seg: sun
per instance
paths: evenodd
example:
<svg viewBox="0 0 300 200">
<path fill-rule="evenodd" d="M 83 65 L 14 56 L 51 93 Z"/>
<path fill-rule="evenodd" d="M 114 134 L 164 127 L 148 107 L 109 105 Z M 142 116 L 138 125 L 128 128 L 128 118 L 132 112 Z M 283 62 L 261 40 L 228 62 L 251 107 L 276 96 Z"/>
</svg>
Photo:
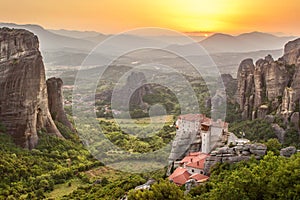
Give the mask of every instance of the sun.
<svg viewBox="0 0 300 200">
<path fill-rule="evenodd" d="M 172 0 L 172 6 L 167 11 L 172 17 L 169 22 L 169 26 L 177 30 L 189 32 L 195 31 L 208 32 L 216 32 L 227 31 L 233 29 L 237 14 L 241 11 L 238 8 L 240 4 L 231 4 L 227 1 L 234 2 L 239 0 L 230 0 L 226 1 L 222 0 L 184 0 Z"/>
</svg>

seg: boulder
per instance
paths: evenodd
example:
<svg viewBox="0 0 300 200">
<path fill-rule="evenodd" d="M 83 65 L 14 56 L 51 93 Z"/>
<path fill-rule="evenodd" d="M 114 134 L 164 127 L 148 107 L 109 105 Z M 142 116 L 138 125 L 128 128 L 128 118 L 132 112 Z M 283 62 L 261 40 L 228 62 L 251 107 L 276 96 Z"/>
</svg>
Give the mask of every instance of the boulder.
<svg viewBox="0 0 300 200">
<path fill-rule="evenodd" d="M 266 115 L 265 118 L 266 122 L 271 123 L 273 123 L 275 119 L 276 118 L 272 115 Z"/>
<path fill-rule="evenodd" d="M 299 112 L 294 112 L 291 116 L 290 120 L 295 127 L 299 130 L 300 126 L 299 128 Z"/>
<path fill-rule="evenodd" d="M 251 153 L 258 156 L 263 156 L 265 155 L 267 150 L 267 146 L 263 144 L 251 144 L 250 147 L 250 153 Z"/>
<path fill-rule="evenodd" d="M 276 135 L 278 139 L 281 143 L 283 143 L 285 134 L 285 130 L 277 124 L 273 123 L 275 124 L 271 124 L 271 126 L 275 132 Z"/>
<path fill-rule="evenodd" d="M 289 146 L 291 147 L 287 147 L 280 150 L 280 155 L 282 156 L 289 157 L 297 152 L 297 149 L 293 146 Z"/>
<path fill-rule="evenodd" d="M 266 105 L 263 105 L 259 106 L 259 107 L 257 111 L 257 118 L 260 119 L 264 119 L 266 116 L 268 112 L 269 107 Z"/>
</svg>

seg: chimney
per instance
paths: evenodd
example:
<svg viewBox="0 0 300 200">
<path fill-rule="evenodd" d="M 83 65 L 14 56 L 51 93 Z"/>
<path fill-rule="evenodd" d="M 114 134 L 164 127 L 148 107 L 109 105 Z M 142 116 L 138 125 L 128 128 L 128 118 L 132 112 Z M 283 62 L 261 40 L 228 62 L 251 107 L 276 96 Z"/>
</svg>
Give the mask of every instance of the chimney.
<svg viewBox="0 0 300 200">
<path fill-rule="evenodd" d="M 199 161 L 197 161 L 197 166 L 199 166 Z"/>
</svg>

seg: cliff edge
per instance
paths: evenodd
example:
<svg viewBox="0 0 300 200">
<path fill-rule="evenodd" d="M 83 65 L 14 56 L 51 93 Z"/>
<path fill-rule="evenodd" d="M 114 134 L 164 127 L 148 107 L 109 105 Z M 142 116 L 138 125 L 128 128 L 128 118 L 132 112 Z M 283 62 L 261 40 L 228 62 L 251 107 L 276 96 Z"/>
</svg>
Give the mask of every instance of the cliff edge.
<svg viewBox="0 0 300 200">
<path fill-rule="evenodd" d="M 45 76 L 45 70 L 41 54 L 39 50 L 39 42 L 37 36 L 28 31 L 20 29 L 15 29 L 1 28 L 0 31 L 0 111 L 0 121 L 6 126 L 8 134 L 11 134 L 17 144 L 25 148 L 33 149 L 37 145 L 38 139 L 37 131 L 41 130 L 45 130 L 48 134 L 57 136 L 63 138 L 63 137 L 58 130 L 50 114 L 48 106 L 48 97 Z"/>
</svg>

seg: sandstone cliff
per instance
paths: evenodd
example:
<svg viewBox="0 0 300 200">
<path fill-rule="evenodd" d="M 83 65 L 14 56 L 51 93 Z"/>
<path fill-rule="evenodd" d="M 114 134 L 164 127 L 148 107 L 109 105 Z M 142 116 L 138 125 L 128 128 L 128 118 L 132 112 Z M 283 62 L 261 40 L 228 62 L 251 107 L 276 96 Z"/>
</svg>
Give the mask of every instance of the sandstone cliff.
<svg viewBox="0 0 300 200">
<path fill-rule="evenodd" d="M 35 147 L 38 141 L 37 131 L 42 130 L 46 130 L 50 134 L 62 137 L 51 117 L 48 107 L 48 98 L 45 77 L 45 71 L 41 55 L 39 49 L 39 45 L 38 38 L 33 34 L 25 30 L 10 29 L 6 28 L 1 28 L 0 31 L 0 111 L 0 121 L 6 126 L 8 134 L 11 134 L 17 144 L 23 147 L 31 149 Z"/>
<path fill-rule="evenodd" d="M 60 78 L 56 78 L 54 77 L 49 79 L 45 82 L 47 83 L 48 101 L 49 109 L 53 120 L 57 121 L 68 127 L 71 130 L 75 131 L 74 127 L 73 126 L 68 119 L 66 114 L 64 110 L 63 96 L 62 85 L 63 87 L 63 82 Z"/>
<path fill-rule="evenodd" d="M 286 124 L 290 121 L 292 116 L 295 125 L 299 126 L 295 121 L 299 118 L 297 114 L 299 112 L 300 86 L 300 39 L 297 39 L 286 44 L 284 50 L 284 55 L 276 61 L 269 55 L 264 58 L 259 60 L 254 64 L 251 59 L 247 59 L 241 62 L 238 71 L 237 79 L 238 83 L 238 87 L 236 95 L 236 99 L 240 107 L 243 119 L 265 118 L 270 114 L 279 116 L 279 117 L 283 118 Z"/>
</svg>

